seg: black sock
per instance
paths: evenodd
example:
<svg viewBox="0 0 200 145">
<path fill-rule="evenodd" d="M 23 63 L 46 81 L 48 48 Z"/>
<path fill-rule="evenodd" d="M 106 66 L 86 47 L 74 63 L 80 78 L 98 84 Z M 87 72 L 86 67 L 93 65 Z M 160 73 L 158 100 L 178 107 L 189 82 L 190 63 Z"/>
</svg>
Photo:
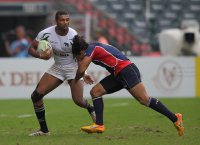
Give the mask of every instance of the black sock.
<svg viewBox="0 0 200 145">
<path fill-rule="evenodd" d="M 94 109 L 96 114 L 96 124 L 101 125 L 103 125 L 103 115 L 104 105 L 102 97 L 96 97 L 98 98 L 93 98 L 92 100 L 94 105 Z"/>
<path fill-rule="evenodd" d="M 48 130 L 45 118 L 45 113 L 44 104 L 43 104 L 39 106 L 34 106 L 34 109 L 39 122 L 41 131 L 45 133 L 49 132 L 48 131 Z"/>
<path fill-rule="evenodd" d="M 174 113 L 173 113 L 167 108 L 157 99 L 150 97 L 148 102 L 147 106 L 164 115 L 169 118 L 172 122 L 176 122 L 177 120 L 177 119 Z"/>
<path fill-rule="evenodd" d="M 88 111 L 90 113 L 94 111 L 94 106 L 90 105 L 90 104 L 86 98 L 86 100 L 87 102 L 85 107 Z"/>
</svg>

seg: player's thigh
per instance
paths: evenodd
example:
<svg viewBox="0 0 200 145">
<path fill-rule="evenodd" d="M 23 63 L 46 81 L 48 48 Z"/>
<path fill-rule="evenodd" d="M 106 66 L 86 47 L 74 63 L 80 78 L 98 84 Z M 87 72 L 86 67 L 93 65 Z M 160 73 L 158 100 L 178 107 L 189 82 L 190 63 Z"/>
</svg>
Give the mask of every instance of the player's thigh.
<svg viewBox="0 0 200 145">
<path fill-rule="evenodd" d="M 145 105 L 149 104 L 148 103 L 149 97 L 144 86 L 142 82 L 139 83 L 135 86 L 129 90 L 128 90 L 131 95 L 142 104 Z"/>
<path fill-rule="evenodd" d="M 115 80 L 114 76 L 110 75 L 106 77 L 100 81 L 97 85 L 92 88 L 91 93 L 92 97 L 98 97 L 106 94 L 110 94 L 118 91 L 124 88 L 123 87 L 117 80 Z"/>
<path fill-rule="evenodd" d="M 83 97 L 83 90 L 84 82 L 82 80 L 78 80 L 78 81 L 72 88 L 71 86 L 71 82 L 70 85 L 72 97 L 74 100 L 78 99 L 82 99 Z"/>
<path fill-rule="evenodd" d="M 42 77 L 38 84 L 37 88 L 37 92 L 44 95 L 48 94 L 50 92 L 56 88 L 61 84 L 63 83 L 63 81 L 47 73 L 45 73 Z"/>
</svg>

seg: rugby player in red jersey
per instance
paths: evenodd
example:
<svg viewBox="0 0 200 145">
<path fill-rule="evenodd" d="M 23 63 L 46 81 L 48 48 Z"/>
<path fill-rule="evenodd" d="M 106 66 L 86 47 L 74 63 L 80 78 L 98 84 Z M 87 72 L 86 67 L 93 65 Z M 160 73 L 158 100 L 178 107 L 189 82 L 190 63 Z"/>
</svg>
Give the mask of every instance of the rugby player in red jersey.
<svg viewBox="0 0 200 145">
<path fill-rule="evenodd" d="M 179 113 L 175 114 L 173 113 L 160 102 L 159 100 L 149 96 L 146 91 L 144 86 L 140 79 L 140 73 L 136 65 L 133 63 L 124 55 L 116 48 L 110 45 L 100 43 L 96 43 L 88 44 L 80 35 L 75 35 L 72 41 L 73 41 L 72 48 L 72 52 L 78 61 L 78 68 L 75 79 L 72 82 L 72 86 L 77 83 L 80 78 L 84 75 L 85 71 L 92 61 L 95 65 L 99 65 L 107 69 L 110 73 L 110 74 L 93 87 L 90 93 L 93 101 L 94 108 L 96 115 L 96 123 L 90 126 L 87 126 L 80 128 L 84 131 L 88 133 L 103 133 L 105 129 L 103 121 L 103 113 L 104 105 L 102 97 L 103 95 L 113 93 L 118 91 L 124 88 L 141 104 L 151 108 L 156 111 L 164 115 L 171 120 L 178 131 L 178 135 L 183 135 L 184 129 L 182 118 L 182 114 Z"/>
</svg>

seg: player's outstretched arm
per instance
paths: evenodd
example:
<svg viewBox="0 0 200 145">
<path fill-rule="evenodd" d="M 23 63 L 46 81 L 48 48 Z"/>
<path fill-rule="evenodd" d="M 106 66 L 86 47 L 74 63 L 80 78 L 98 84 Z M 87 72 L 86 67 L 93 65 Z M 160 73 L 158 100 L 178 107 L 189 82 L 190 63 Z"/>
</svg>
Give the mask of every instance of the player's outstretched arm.
<svg viewBox="0 0 200 145">
<path fill-rule="evenodd" d="M 77 81 L 81 78 L 82 78 L 85 73 L 85 72 L 92 60 L 90 57 L 83 57 L 85 58 L 81 61 L 78 61 L 78 69 L 76 74 L 75 81 Z"/>
<path fill-rule="evenodd" d="M 92 60 L 91 58 L 87 57 L 86 57 L 82 60 L 77 59 L 78 61 L 78 70 L 77 70 L 75 79 L 72 80 L 71 84 L 72 88 L 78 81 L 78 80 L 84 76 L 85 72 Z M 90 81 L 93 82 L 92 78 Z"/>
<path fill-rule="evenodd" d="M 85 73 L 83 77 L 84 80 L 86 84 L 90 84 L 90 85 L 94 83 L 94 81 L 91 76 Z M 86 72 L 86 71 L 85 70 L 85 72 Z"/>
</svg>

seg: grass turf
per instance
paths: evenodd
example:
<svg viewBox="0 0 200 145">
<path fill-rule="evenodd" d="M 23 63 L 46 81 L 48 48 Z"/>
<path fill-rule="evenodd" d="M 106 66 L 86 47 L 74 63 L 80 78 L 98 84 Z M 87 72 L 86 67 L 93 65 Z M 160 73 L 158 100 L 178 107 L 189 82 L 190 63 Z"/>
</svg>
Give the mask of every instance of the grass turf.
<svg viewBox="0 0 200 145">
<path fill-rule="evenodd" d="M 199 113 L 200 109 L 200 98 L 162 99 L 159 100 L 174 113 L 182 113 L 184 117 L 185 132 L 184 136 L 179 136 L 175 128 L 170 120 L 164 116 L 147 107 L 140 105 L 135 99 L 129 98 L 124 99 L 104 99 L 104 124 L 107 130 L 102 134 L 87 134 L 79 129 L 83 126 L 92 125 L 92 120 L 89 116 L 86 110 L 76 106 L 71 99 L 44 99 L 45 107 L 47 113 L 46 118 L 49 129 L 51 132 L 51 136 L 43 136 L 29 137 L 28 135 L 39 129 L 39 125 L 35 116 L 31 100 L 0 100 L 0 145 L 60 145 L 112 145 L 133 145 L 131 144 L 140 145 L 156 145 L 160 144 L 165 145 L 170 145 L 174 144 L 179 145 L 195 145 L 200 144 L 200 117 Z"/>
</svg>

